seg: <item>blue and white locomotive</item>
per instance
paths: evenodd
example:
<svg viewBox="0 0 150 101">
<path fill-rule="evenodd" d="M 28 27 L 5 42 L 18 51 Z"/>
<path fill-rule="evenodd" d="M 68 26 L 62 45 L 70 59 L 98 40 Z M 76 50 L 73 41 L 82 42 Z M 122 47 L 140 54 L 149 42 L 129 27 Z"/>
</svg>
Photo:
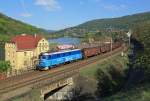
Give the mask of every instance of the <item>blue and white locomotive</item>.
<svg viewBox="0 0 150 101">
<path fill-rule="evenodd" d="M 39 58 L 39 63 L 37 67 L 39 70 L 47 70 L 54 67 L 54 66 L 68 62 L 75 61 L 73 60 L 78 60 L 83 58 L 82 54 L 82 50 L 80 49 L 76 49 L 72 50 L 69 50 L 58 52 L 49 53 L 45 52 L 47 53 L 42 53 Z"/>
</svg>

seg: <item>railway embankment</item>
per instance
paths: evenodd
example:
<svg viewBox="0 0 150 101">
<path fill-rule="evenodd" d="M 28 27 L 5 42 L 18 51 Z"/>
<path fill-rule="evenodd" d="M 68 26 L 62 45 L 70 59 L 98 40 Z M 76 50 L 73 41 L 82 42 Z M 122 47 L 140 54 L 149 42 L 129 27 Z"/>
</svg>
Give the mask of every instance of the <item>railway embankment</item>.
<svg viewBox="0 0 150 101">
<path fill-rule="evenodd" d="M 11 90 L 21 89 L 22 87 L 27 86 L 24 84 L 28 84 L 26 85 L 30 86 L 30 82 L 32 86 L 34 84 L 34 80 L 36 84 L 39 80 L 42 82 L 44 82 L 40 80 L 42 79 L 43 80 L 54 79 L 50 77 L 53 76 L 51 77 L 55 76 L 58 72 L 60 74 L 70 72 L 71 74 L 71 71 L 77 71 L 75 70 L 79 71 L 79 70 L 87 65 L 94 63 L 99 60 L 104 60 L 110 58 L 112 57 L 110 56 L 117 54 L 121 54 L 122 50 L 123 52 L 123 47 L 121 47 L 111 52 L 107 53 L 106 54 L 94 57 L 81 61 L 73 63 L 63 66 L 59 69 L 60 70 L 56 69 L 50 71 L 40 72 L 34 72 L 30 73 L 33 75 L 28 75 L 30 74 L 26 75 L 17 77 L 15 77 L 16 79 L 13 78 L 5 81 L 6 82 L 2 82 L 0 88 L 1 86 L 2 93 L 3 91 L 7 93 L 8 91 L 11 92 Z M 69 70 L 67 69 L 70 68 Z M 62 71 L 64 72 L 59 72 Z M 47 78 L 49 79 L 46 79 Z M 6 88 L 8 89 L 5 89 Z"/>
</svg>

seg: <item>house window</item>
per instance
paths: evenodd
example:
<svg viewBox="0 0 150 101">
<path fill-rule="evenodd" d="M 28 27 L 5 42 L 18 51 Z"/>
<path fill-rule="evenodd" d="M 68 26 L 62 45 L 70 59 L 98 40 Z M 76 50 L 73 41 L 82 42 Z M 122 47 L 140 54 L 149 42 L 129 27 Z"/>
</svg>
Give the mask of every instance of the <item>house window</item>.
<svg viewBox="0 0 150 101">
<path fill-rule="evenodd" d="M 45 46 L 45 49 L 47 49 L 47 46 Z"/>
<path fill-rule="evenodd" d="M 41 46 L 39 52 L 42 52 L 42 49 Z"/>
<path fill-rule="evenodd" d="M 10 53 L 8 51 L 8 56 L 10 56 Z"/>
<path fill-rule="evenodd" d="M 24 66 L 28 65 L 27 64 L 27 61 L 24 61 Z"/>
<path fill-rule="evenodd" d="M 27 52 L 24 52 L 24 56 L 28 55 L 27 54 Z"/>
<path fill-rule="evenodd" d="M 45 46 L 47 46 L 47 43 L 45 43 Z"/>
</svg>

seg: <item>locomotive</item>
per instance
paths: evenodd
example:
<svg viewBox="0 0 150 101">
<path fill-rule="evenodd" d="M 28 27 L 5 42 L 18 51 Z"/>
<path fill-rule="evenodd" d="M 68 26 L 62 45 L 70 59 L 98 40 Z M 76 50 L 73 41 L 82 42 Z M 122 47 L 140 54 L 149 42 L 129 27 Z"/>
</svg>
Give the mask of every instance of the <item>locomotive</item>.
<svg viewBox="0 0 150 101">
<path fill-rule="evenodd" d="M 112 44 L 112 48 L 110 44 L 105 44 L 100 46 L 92 47 L 88 47 L 81 49 L 66 50 L 58 52 L 48 53 L 49 52 L 43 53 L 39 56 L 39 62 L 37 66 L 37 69 L 40 70 L 47 70 L 53 68 L 58 65 L 70 62 L 77 60 L 78 60 L 82 59 L 87 58 L 101 54 L 103 54 L 107 52 L 111 51 L 111 47 L 112 49 L 113 50 L 121 46 L 121 43 L 120 42 L 116 42 Z"/>
</svg>

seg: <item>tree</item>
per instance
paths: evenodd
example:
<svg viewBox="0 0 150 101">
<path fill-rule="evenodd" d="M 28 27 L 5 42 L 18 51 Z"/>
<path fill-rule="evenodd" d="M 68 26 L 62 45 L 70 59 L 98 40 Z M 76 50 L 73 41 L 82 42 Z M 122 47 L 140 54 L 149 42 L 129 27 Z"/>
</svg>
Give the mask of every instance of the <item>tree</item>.
<svg viewBox="0 0 150 101">
<path fill-rule="evenodd" d="M 102 69 L 98 69 L 97 72 L 96 76 L 98 81 L 97 86 L 97 92 L 96 93 L 98 97 L 105 97 L 111 94 L 112 87 L 112 83 L 109 77 Z"/>
<path fill-rule="evenodd" d="M 150 38 L 150 22 L 146 22 L 148 23 L 144 23 L 140 25 L 137 25 L 134 29 L 134 34 L 133 34 L 134 36 L 133 37 L 135 38 L 133 42 L 132 42 L 134 46 L 133 50 L 134 54 L 134 58 L 135 60 L 130 62 L 134 68 L 135 69 L 141 69 L 139 70 L 144 71 L 144 79 L 142 78 L 140 78 L 144 80 L 149 81 L 150 79 L 149 80 L 150 76 L 150 67 L 149 69 L 150 65 L 150 41 L 149 42 Z"/>
<path fill-rule="evenodd" d="M 8 70 L 10 68 L 11 68 L 10 62 L 8 61 L 0 61 L 0 72 L 4 72 Z"/>
<path fill-rule="evenodd" d="M 116 69 L 118 68 L 114 67 L 114 65 L 109 65 L 108 69 L 107 67 L 105 71 L 99 68 L 97 71 L 96 75 L 98 83 L 97 86 L 97 93 L 96 91 L 97 96 L 101 98 L 112 95 L 113 94 L 119 91 L 120 91 L 124 84 L 125 80 L 125 78 L 124 73 Z"/>
</svg>

